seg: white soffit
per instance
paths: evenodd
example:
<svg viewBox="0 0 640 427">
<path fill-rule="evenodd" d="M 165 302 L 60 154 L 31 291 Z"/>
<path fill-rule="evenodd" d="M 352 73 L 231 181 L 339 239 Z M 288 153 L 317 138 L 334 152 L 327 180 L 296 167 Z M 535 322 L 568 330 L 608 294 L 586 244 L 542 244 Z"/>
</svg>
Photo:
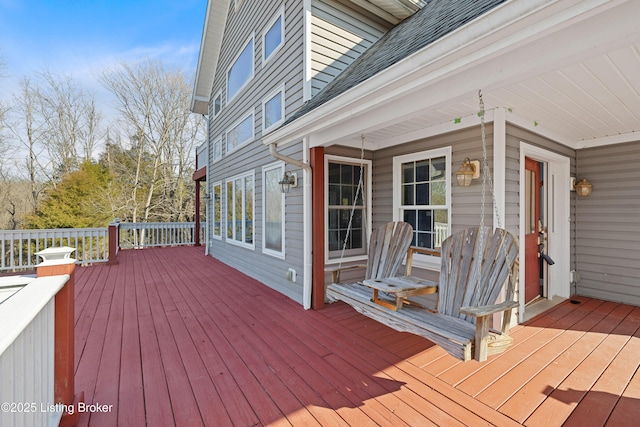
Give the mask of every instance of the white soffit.
<svg viewBox="0 0 640 427">
<path fill-rule="evenodd" d="M 352 3 L 374 14 L 392 24 L 395 25 L 416 12 L 426 3 L 422 0 L 348 0 Z"/>
<path fill-rule="evenodd" d="M 219 57 L 223 35 L 226 23 L 226 17 L 229 6 L 230 0 L 209 0 L 207 5 L 202 38 L 192 97 L 191 111 L 200 114 L 208 114 L 208 106 L 214 77 Z"/>
</svg>

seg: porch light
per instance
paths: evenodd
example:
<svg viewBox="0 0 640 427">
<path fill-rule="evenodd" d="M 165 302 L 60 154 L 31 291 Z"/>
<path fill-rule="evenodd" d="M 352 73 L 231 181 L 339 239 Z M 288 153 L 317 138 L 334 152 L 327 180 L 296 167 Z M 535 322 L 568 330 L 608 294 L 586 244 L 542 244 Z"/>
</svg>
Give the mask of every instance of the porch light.
<svg viewBox="0 0 640 427">
<path fill-rule="evenodd" d="M 471 161 L 469 158 L 465 158 L 464 162 L 456 172 L 456 177 L 459 185 L 465 187 L 470 185 L 473 179 L 479 178 L 480 168 L 480 164 L 479 160 L 475 160 Z"/>
<path fill-rule="evenodd" d="M 297 187 L 297 175 L 294 173 L 289 174 L 289 173 L 285 171 L 284 175 L 281 181 L 279 181 L 281 188 L 282 193 L 289 193 L 291 189 Z"/>
<path fill-rule="evenodd" d="M 585 197 L 589 196 L 591 194 L 593 186 L 592 185 L 586 178 L 583 178 L 583 179 L 579 181 L 574 184 L 574 188 L 576 192 L 577 195 Z"/>
</svg>

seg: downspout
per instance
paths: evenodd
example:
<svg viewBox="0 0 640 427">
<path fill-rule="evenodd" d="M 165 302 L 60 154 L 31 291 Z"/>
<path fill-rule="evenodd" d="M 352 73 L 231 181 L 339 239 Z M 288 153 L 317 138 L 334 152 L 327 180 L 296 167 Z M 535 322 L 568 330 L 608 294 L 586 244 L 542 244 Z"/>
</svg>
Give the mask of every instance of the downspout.
<svg viewBox="0 0 640 427">
<path fill-rule="evenodd" d="M 205 219 L 207 224 L 205 228 L 205 256 L 209 256 L 210 252 L 210 241 L 209 228 L 214 226 L 214 218 L 209 218 L 210 213 L 214 214 L 213 210 L 210 212 L 209 206 L 213 198 L 213 194 L 210 190 L 210 177 L 211 163 L 210 159 L 211 153 L 211 142 L 209 130 L 209 116 L 204 114 L 202 118 L 206 117 L 206 133 L 207 153 L 207 157 L 206 164 L 207 162 L 205 190 L 206 195 L 205 200 L 206 205 L 205 210 Z"/>
<path fill-rule="evenodd" d="M 312 170 L 309 164 L 303 162 L 277 152 L 276 144 L 274 143 L 269 145 L 269 151 L 271 156 L 277 159 L 301 168 L 303 171 L 303 264 L 303 305 L 304 309 L 311 309 L 312 289 L 312 227 L 309 220 L 311 219 L 312 197 L 311 185 L 312 181 Z M 306 158 L 308 150 L 308 138 L 303 138 L 303 157 Z"/>
</svg>

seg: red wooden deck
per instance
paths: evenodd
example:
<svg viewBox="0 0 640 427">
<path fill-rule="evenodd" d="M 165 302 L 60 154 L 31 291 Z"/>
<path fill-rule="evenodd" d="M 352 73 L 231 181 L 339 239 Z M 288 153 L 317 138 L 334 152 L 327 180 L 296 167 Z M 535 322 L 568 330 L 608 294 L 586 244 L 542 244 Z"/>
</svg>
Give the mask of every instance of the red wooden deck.
<svg viewBox="0 0 640 427">
<path fill-rule="evenodd" d="M 113 405 L 111 411 L 80 414 L 81 426 L 158 426 L 351 425 L 416 426 L 439 425 L 590 425 L 637 425 L 640 418 L 640 307 L 577 297 L 581 304 L 564 303 L 512 331 L 516 343 L 506 352 L 482 364 L 475 362 L 460 363 L 424 339 L 392 330 L 362 316 L 340 302 L 320 311 L 304 311 L 301 306 L 203 253 L 200 247 L 171 248 L 121 251 L 117 266 L 79 267 L 76 272 L 76 392 L 85 391 L 85 403 Z"/>
</svg>

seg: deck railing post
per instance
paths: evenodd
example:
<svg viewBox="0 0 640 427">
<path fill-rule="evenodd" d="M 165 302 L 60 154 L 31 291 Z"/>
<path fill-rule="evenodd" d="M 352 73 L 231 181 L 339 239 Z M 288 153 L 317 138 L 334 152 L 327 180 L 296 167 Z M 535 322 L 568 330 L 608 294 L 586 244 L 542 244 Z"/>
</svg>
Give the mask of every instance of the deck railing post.
<svg viewBox="0 0 640 427">
<path fill-rule="evenodd" d="M 200 185 L 200 181 L 196 181 L 195 184 L 195 223 L 193 231 L 194 235 L 194 242 L 195 246 L 201 246 L 200 235 L 200 191 L 201 193 Z"/>
<path fill-rule="evenodd" d="M 78 403 L 84 400 L 84 392 L 79 396 L 75 396 L 74 379 L 74 281 L 75 260 L 69 256 L 76 249 L 68 247 L 57 247 L 43 250 L 35 254 L 43 258 L 43 262 L 38 265 L 36 269 L 38 277 L 69 275 L 69 279 L 62 289 L 55 296 L 54 308 L 55 312 L 54 339 L 55 356 L 54 361 L 54 402 L 65 405 L 65 410 L 59 425 L 64 427 L 77 425 L 79 416 L 78 409 Z M 72 404 L 74 409 L 69 411 Z"/>
<path fill-rule="evenodd" d="M 119 219 L 115 219 L 109 224 L 108 231 L 108 265 L 113 265 L 118 263 L 117 258 L 119 247 L 119 226 L 120 222 Z"/>
</svg>

